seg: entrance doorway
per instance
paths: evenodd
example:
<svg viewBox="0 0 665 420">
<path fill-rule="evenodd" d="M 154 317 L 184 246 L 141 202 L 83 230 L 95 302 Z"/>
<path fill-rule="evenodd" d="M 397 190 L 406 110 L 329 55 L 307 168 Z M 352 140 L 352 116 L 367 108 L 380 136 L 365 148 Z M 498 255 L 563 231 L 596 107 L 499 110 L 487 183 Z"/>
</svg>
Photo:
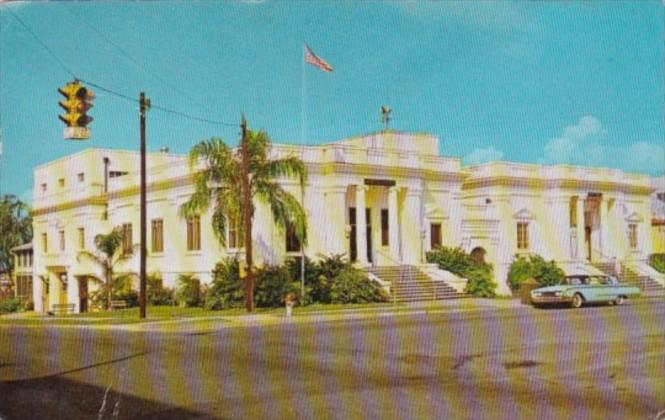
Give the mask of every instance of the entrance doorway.
<svg viewBox="0 0 665 420">
<path fill-rule="evenodd" d="M 357 243 L 356 213 L 356 207 L 349 207 L 349 220 L 350 230 L 349 243 L 350 257 L 351 261 L 356 261 L 358 253 Z M 366 237 L 367 247 L 366 251 L 367 255 L 367 261 L 372 263 L 372 239 L 371 216 L 371 209 L 366 207 Z"/>
<path fill-rule="evenodd" d="M 485 258 L 486 252 L 484 248 L 480 247 L 476 247 L 471 251 L 470 256 L 476 263 L 481 264 L 485 264 Z"/>
<path fill-rule="evenodd" d="M 78 277 L 79 295 L 79 309 L 81 313 L 88 312 L 88 277 Z"/>
</svg>

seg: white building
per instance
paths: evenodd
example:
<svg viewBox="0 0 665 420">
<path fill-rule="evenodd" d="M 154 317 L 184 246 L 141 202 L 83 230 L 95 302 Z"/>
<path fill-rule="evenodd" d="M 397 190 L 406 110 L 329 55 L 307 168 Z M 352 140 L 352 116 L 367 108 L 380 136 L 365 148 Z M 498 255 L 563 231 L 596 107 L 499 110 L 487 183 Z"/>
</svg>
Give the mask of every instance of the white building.
<svg viewBox="0 0 665 420">
<path fill-rule="evenodd" d="M 447 279 L 455 283 L 455 277 L 423 264 L 425 252 L 439 245 L 474 251 L 493 265 L 499 293 L 507 293 L 506 272 L 515 255 L 533 252 L 562 263 L 567 271 L 594 270 L 587 261 L 607 263 L 619 260 L 653 276 L 644 263 L 651 251 L 651 180 L 646 176 L 605 169 L 531 165 L 496 162 L 462 169 L 460 159 L 440 156 L 438 138 L 430 135 L 385 131 L 317 146 L 273 145 L 272 156 L 298 155 L 306 164 L 309 176 L 302 200 L 308 217 L 308 256 L 346 253 L 362 267 L 419 266 L 437 281 Z M 33 209 L 34 225 L 34 268 L 33 291 L 36 311 L 46 311 L 54 305 L 73 305 L 74 311 L 86 310 L 87 294 L 103 276 L 98 266 L 78 256 L 82 249 L 94 250 L 93 237 L 122 225 L 127 248 L 139 241 L 139 198 L 138 153 L 104 149 L 89 149 L 40 166 L 35 169 Z M 153 152 L 147 157 L 148 273 L 160 273 L 166 285 L 173 286 L 179 273 L 195 274 L 202 282 L 209 282 L 211 269 L 222 257 L 240 253 L 233 228 L 227 232 L 227 248 L 221 246 L 212 231 L 209 211 L 187 221 L 178 212 L 193 191 L 192 178 L 185 156 Z M 257 264 L 282 262 L 285 257 L 299 255 L 298 244 L 272 222 L 268 207 L 257 201 L 253 240 Z M 281 184 L 298 198 L 302 195 L 296 180 L 281 179 Z M 122 272 L 138 272 L 138 254 L 119 268 Z"/>
</svg>

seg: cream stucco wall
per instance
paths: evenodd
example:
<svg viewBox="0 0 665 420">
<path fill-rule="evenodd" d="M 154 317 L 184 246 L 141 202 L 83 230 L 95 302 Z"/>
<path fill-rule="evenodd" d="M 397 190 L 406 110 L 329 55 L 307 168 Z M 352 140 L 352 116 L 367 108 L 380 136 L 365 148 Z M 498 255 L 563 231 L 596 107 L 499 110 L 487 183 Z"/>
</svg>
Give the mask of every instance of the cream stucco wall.
<svg viewBox="0 0 665 420">
<path fill-rule="evenodd" d="M 571 227 L 570 212 L 578 197 L 587 201 L 580 209 L 589 211 L 594 259 L 645 259 L 652 250 L 651 209 L 649 196 L 653 190 L 648 177 L 607 169 L 534 165 L 498 162 L 463 168 L 459 159 L 439 156 L 439 140 L 435 136 L 385 131 L 318 146 L 273 145 L 271 157 L 296 156 L 304 160 L 309 173 L 304 193 L 294 179 L 279 179 L 280 184 L 302 202 L 308 218 L 308 243 L 304 250 L 311 259 L 321 254 L 350 254 L 351 239 L 357 242 L 359 264 L 365 263 L 360 247 L 369 241 L 372 251 L 370 265 L 421 264 L 430 246 L 431 223 L 441 224 L 443 246 L 460 246 L 469 252 L 478 247 L 485 249 L 487 260 L 493 264 L 500 293 L 507 293 L 506 272 L 517 253 L 536 253 L 563 263 L 583 260 L 576 229 Z M 132 224 L 134 244 L 139 242 L 138 154 L 130 151 L 91 149 L 36 167 L 34 190 L 34 299 L 37 310 L 44 311 L 54 303 L 73 302 L 78 310 L 78 278 L 85 276 L 103 277 L 97 266 L 78 257 L 78 228 L 85 228 L 85 249 L 94 250 L 94 236 L 126 223 Z M 209 283 L 211 270 L 222 257 L 238 255 L 240 250 L 222 247 L 212 231 L 209 211 L 201 213 L 201 251 L 186 250 L 186 224 L 179 210 L 193 192 L 191 172 L 185 156 L 153 152 L 148 156 L 147 237 L 149 273 L 160 273 L 166 285 L 175 286 L 179 274 L 192 274 Z M 274 224 L 269 208 L 257 200 L 253 232 L 256 265 L 277 263 L 300 253 L 286 253 L 285 231 Z M 356 237 L 350 235 L 349 209 L 361 203 L 370 210 L 371 235 L 365 238 L 362 217 L 357 211 Z M 151 251 L 151 220 L 163 219 L 164 251 L 156 254 Z M 528 223 L 529 248 L 517 250 L 517 222 Z M 381 243 L 381 210 L 389 210 L 388 244 Z M 633 250 L 628 246 L 628 224 L 637 224 L 639 245 Z M 138 273 L 138 255 L 118 267 L 119 272 Z M 126 175 L 105 179 L 103 158 L 110 159 L 109 169 Z M 59 250 L 58 231 L 66 231 L 66 250 Z M 46 279 L 51 283 L 47 303 L 41 304 Z M 42 250 L 41 233 L 48 233 L 49 251 Z M 59 278 L 66 273 L 67 280 L 65 289 Z"/>
</svg>

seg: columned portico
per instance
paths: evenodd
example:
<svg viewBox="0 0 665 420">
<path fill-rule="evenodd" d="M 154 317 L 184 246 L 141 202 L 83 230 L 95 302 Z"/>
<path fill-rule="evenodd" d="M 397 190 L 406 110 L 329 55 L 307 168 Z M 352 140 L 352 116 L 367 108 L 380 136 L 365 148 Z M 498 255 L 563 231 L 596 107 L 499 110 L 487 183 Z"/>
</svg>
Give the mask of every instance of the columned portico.
<svg viewBox="0 0 665 420">
<path fill-rule="evenodd" d="M 389 242 L 392 259 L 396 262 L 401 262 L 400 246 L 399 241 L 399 234 L 398 201 L 398 195 L 399 189 L 396 187 L 390 187 L 388 191 L 388 202 L 389 224 Z"/>
<path fill-rule="evenodd" d="M 357 255 L 357 260 L 361 266 L 365 266 L 368 264 L 367 253 L 367 224 L 365 208 L 366 210 L 366 196 L 367 188 L 363 185 L 356 185 L 356 233 Z"/>
</svg>

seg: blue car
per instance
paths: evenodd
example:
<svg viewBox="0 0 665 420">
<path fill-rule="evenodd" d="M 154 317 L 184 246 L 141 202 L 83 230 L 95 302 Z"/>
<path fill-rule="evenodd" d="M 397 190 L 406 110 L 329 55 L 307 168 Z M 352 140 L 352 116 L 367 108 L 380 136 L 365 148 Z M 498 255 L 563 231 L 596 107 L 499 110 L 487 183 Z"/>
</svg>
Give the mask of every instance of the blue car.
<svg viewBox="0 0 665 420">
<path fill-rule="evenodd" d="M 560 304 L 564 303 L 569 304 L 574 308 L 579 308 L 586 303 L 603 302 L 619 305 L 623 304 L 629 297 L 632 298 L 640 295 L 640 288 L 619 283 L 614 277 L 608 276 L 586 275 L 575 275 L 573 276 L 566 276 L 559 285 L 539 288 L 535 289 L 530 292 L 531 301 L 534 306 L 540 306 L 548 304 Z"/>
</svg>

